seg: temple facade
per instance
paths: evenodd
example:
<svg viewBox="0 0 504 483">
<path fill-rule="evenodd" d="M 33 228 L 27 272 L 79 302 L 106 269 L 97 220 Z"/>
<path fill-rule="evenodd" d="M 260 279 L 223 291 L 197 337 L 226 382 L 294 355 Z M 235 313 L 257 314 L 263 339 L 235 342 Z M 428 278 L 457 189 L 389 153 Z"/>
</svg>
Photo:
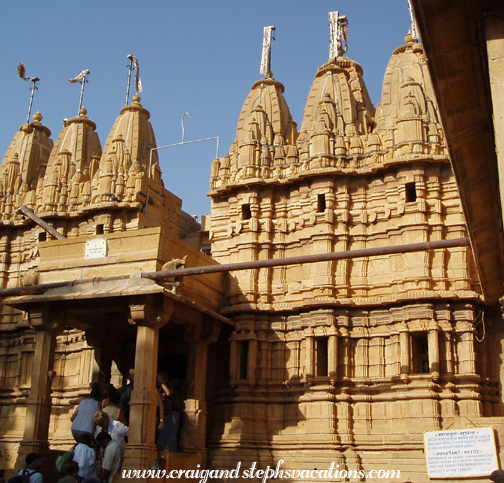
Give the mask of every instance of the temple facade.
<svg viewBox="0 0 504 483">
<path fill-rule="evenodd" d="M 284 469 L 327 469 L 333 462 L 346 470 L 401 470 L 401 481 L 427 482 L 422 433 L 433 430 L 492 427 L 504 437 L 504 409 L 501 393 L 502 324 L 499 306 L 485 301 L 470 246 L 465 246 L 296 264 L 295 257 L 466 238 L 467 227 L 422 46 L 409 36 L 393 53 L 385 74 L 381 102 L 375 110 L 367 91 L 360 64 L 344 56 L 333 57 L 318 69 L 308 97 L 300 129 L 292 118 L 280 82 L 268 74 L 253 85 L 241 111 L 235 138 L 228 155 L 209 163 L 212 213 L 200 224 L 181 210 L 181 201 L 163 187 L 150 117 L 137 94 L 120 112 L 103 149 L 87 110 L 68 120 L 54 144 L 39 112 L 17 132 L 0 167 L 0 273 L 2 302 L 0 324 L 0 468 L 6 477 L 21 467 L 26 453 L 46 453 L 48 470 L 57 454 L 72 444 L 69 416 L 92 383 L 121 385 L 131 368 L 135 368 L 130 431 L 123 469 L 148 469 L 155 458 L 155 370 L 163 368 L 190 382 L 182 423 L 179 452 L 167 454 L 168 469 L 197 468 L 275 467 L 281 460 Z M 163 276 L 163 270 L 224 265 L 223 271 L 183 277 Z M 292 258 L 290 264 L 229 271 L 226 264 Z M 48 232 L 41 220 L 57 231 Z"/>
<path fill-rule="evenodd" d="M 404 468 L 410 481 L 426 481 L 423 432 L 492 424 L 503 408 L 500 392 L 500 359 L 489 355 L 500 353 L 500 313 L 484 303 L 469 247 L 446 249 L 233 272 L 229 282 L 227 306 L 221 311 L 236 322 L 229 344 L 229 382 L 220 389 L 208 442 L 214 466 L 235 466 L 238 461 L 261 461 L 263 468 L 282 459 L 284 468 L 298 469 L 328 468 L 333 460 L 343 468 L 369 469 L 384 462 L 389 469 Z M 289 114 L 281 83 L 268 77 L 254 84 L 241 112 L 236 137 L 228 155 L 213 162 L 211 183 L 212 209 L 211 232 L 212 256 L 221 263 L 287 257 L 467 237 L 464 218 L 422 46 L 407 36 L 405 44 L 394 51 L 385 74 L 381 103 L 375 111 L 367 93 L 360 64 L 340 56 L 319 67 L 310 90 L 300 131 Z"/>
</svg>

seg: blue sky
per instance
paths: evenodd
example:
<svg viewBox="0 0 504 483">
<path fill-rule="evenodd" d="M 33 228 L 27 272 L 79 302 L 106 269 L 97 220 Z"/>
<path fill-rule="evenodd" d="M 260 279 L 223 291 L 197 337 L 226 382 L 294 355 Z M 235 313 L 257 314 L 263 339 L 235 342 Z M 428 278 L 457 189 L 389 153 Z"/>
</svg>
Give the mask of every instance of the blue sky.
<svg viewBox="0 0 504 483">
<path fill-rule="evenodd" d="M 17 0 L 0 4 L 1 91 L 3 95 L 0 125 L 0 153 L 3 157 L 15 133 L 26 120 L 30 95 L 30 84 L 21 80 L 16 73 L 17 63 L 24 62 L 27 75 L 40 77 L 32 112 L 40 111 L 45 125 L 51 129 L 54 142 L 62 129 L 62 120 L 77 115 L 81 84 L 70 84 L 67 80 L 86 68 L 91 71 L 83 100 L 89 116 L 96 124 L 102 147 L 121 108 L 125 105 L 128 53 L 138 57 L 144 91 L 140 94 L 142 106 L 149 110 L 158 146 L 181 142 L 181 118 L 186 111 L 192 118 L 185 118 L 185 141 L 220 136 L 220 156 L 226 155 L 234 139 L 239 113 L 252 84 L 263 76 L 259 73 L 263 30 L 265 25 L 276 25 L 271 67 L 275 78 L 284 84 L 286 99 L 294 119 L 300 128 L 307 95 L 317 69 L 328 60 L 329 35 L 328 12 L 338 10 L 349 19 L 348 56 L 363 67 L 365 81 L 375 106 L 379 103 L 384 73 L 393 50 L 402 44 L 410 25 L 407 0 L 225 0 L 199 1 L 193 0 L 95 1 L 53 0 L 46 2 Z M 210 165 L 216 154 L 216 140 L 161 150 L 160 158 L 165 186 L 183 200 L 183 211 L 200 216 L 210 212 L 209 185 Z"/>
</svg>

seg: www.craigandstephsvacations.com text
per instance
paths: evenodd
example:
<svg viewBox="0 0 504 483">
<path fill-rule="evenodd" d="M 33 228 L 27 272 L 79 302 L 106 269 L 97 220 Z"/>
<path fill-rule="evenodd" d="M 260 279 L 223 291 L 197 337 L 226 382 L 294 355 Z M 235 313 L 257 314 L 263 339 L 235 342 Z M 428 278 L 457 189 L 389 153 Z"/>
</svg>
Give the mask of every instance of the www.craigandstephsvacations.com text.
<svg viewBox="0 0 504 483">
<path fill-rule="evenodd" d="M 174 479 L 187 478 L 199 480 L 197 483 L 206 483 L 209 478 L 216 478 L 220 479 L 224 478 L 228 482 L 241 479 L 261 479 L 263 483 L 270 479 L 285 479 L 298 478 L 318 480 L 324 479 L 351 478 L 381 479 L 400 478 L 400 470 L 372 470 L 367 473 L 363 470 L 354 470 L 340 469 L 339 465 L 332 462 L 329 468 L 320 470 L 316 469 L 307 469 L 303 470 L 295 469 L 282 469 L 283 460 L 279 460 L 275 468 L 266 467 L 266 469 L 258 469 L 255 461 L 250 468 L 241 470 L 241 461 L 234 470 L 200 469 L 199 463 L 196 469 L 164 470 L 122 470 L 122 478 L 167 478 Z"/>
</svg>

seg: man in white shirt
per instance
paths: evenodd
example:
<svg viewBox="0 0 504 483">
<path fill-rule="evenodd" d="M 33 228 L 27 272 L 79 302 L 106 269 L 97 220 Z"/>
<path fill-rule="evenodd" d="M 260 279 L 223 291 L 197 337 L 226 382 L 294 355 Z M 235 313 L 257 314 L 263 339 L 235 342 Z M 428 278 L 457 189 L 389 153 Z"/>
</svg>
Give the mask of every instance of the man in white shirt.
<svg viewBox="0 0 504 483">
<path fill-rule="evenodd" d="M 105 448 L 105 452 L 102 463 L 102 470 L 98 476 L 99 480 L 105 483 L 112 483 L 114 475 L 120 473 L 123 459 L 124 449 L 117 441 L 112 440 L 111 435 L 105 432 L 101 432 L 96 439 L 97 443 L 103 448 Z"/>
<path fill-rule="evenodd" d="M 87 433 L 82 433 L 80 437 L 80 443 L 75 446 L 73 460 L 78 464 L 79 468 L 77 476 L 78 481 L 82 481 L 89 476 L 96 477 L 96 459 L 95 452 L 93 448 L 93 437 Z"/>
<path fill-rule="evenodd" d="M 124 449 L 126 444 L 124 437 L 127 437 L 129 432 L 129 427 L 125 425 L 119 421 L 109 418 L 109 415 L 105 412 L 100 410 L 95 413 L 94 418 L 95 423 L 99 426 L 101 426 L 103 431 L 109 433 L 112 439 L 120 444 Z"/>
</svg>

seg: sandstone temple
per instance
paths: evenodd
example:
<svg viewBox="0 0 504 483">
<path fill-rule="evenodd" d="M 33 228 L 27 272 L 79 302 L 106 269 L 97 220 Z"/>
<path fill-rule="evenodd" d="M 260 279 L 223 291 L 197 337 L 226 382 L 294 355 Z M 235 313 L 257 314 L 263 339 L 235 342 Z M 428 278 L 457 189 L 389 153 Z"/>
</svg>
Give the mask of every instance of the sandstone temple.
<svg viewBox="0 0 504 483">
<path fill-rule="evenodd" d="M 381 101 L 375 109 L 368 94 L 361 64 L 341 54 L 329 59 L 315 73 L 300 126 L 293 120 L 283 93 L 288 81 L 267 75 L 253 84 L 239 116 L 235 139 L 226 155 L 209 162 L 211 213 L 199 223 L 181 209 L 182 201 L 163 187 L 150 113 L 137 94 L 120 112 L 102 148 L 91 113 L 82 108 L 53 139 L 39 112 L 16 133 L 0 167 L 0 477 L 9 478 L 31 452 L 44 453 L 48 471 L 57 455 L 72 446 L 70 415 L 92 383 L 122 385 L 130 369 L 135 368 L 130 431 L 123 469 L 149 468 L 155 458 L 155 377 L 158 366 L 191 383 L 185 403 L 178 453 L 167 453 L 168 469 L 200 468 L 275 467 L 281 459 L 284 469 L 328 468 L 332 462 L 350 470 L 401 469 L 401 481 L 427 482 L 423 436 L 426 431 L 491 427 L 495 430 L 499 458 L 504 455 L 503 350 L 502 294 L 502 221 L 496 146 L 491 143 L 484 156 L 474 156 L 467 143 L 485 143 L 489 132 L 498 147 L 503 141 L 489 109 L 483 135 L 456 135 L 461 124 L 482 110 L 464 111 L 472 100 L 451 97 L 473 74 L 458 69 L 457 87 L 450 83 L 450 47 L 442 44 L 460 28 L 428 21 L 430 13 L 450 1 L 418 0 L 413 2 L 424 44 L 409 36 L 392 54 L 385 73 Z M 470 38 L 478 18 L 486 17 L 488 36 L 479 40 L 488 50 L 503 45 L 503 16 L 488 17 L 484 7 L 500 9 L 491 1 L 464 0 L 463 23 Z M 486 106 L 501 105 L 504 95 L 483 78 Z M 323 259 L 324 254 L 362 250 L 356 258 Z M 491 80 L 504 78 L 504 60 L 489 67 Z M 422 242 L 440 242 L 417 252 L 407 248 Z M 458 46 L 483 54 L 460 36 Z M 336 478 L 331 481 L 370 481 L 363 478 Z M 285 264 L 265 263 L 289 258 Z M 321 258 L 307 263 L 305 255 Z M 388 247 L 405 247 L 393 254 Z"/>
</svg>

